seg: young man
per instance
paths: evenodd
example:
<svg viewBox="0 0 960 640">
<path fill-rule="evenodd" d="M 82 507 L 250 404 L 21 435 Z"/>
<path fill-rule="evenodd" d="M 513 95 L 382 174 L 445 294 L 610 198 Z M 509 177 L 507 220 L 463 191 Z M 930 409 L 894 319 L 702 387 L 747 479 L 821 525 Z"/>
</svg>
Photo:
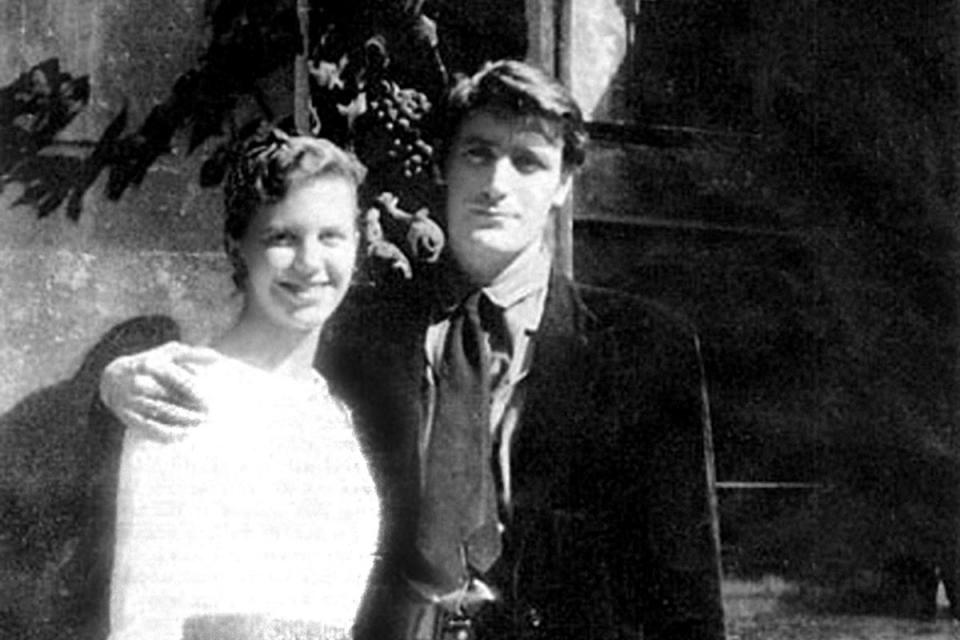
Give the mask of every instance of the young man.
<svg viewBox="0 0 960 640">
<path fill-rule="evenodd" d="M 420 279 L 407 290 L 366 296 L 361 290 L 330 331 L 331 359 L 320 364 L 355 408 L 381 486 L 387 516 L 380 576 L 371 587 L 357 637 L 405 640 L 559 638 L 719 639 L 724 636 L 711 441 L 700 361 L 694 333 L 649 304 L 624 294 L 578 286 L 553 269 L 547 239 L 552 213 L 568 195 L 573 174 L 584 158 L 585 133 L 580 110 L 562 84 L 526 64 L 501 60 L 457 84 L 439 114 L 448 128 L 443 137 L 448 254 L 429 285 Z M 117 411 L 133 414 L 159 433 L 176 433 L 176 420 L 188 425 L 203 407 L 190 407 L 189 360 L 203 355 L 177 345 L 111 364 L 104 379 L 105 400 Z"/>
</svg>

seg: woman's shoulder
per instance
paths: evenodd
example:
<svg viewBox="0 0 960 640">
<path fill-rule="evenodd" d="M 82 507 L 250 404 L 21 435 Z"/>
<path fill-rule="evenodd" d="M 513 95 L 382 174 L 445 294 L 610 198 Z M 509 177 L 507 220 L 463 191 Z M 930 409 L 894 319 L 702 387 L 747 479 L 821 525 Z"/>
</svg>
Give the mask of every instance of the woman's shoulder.
<svg viewBox="0 0 960 640">
<path fill-rule="evenodd" d="M 200 396 L 207 400 L 227 403 L 232 406 L 250 405 L 259 407 L 292 402 L 299 400 L 313 401 L 328 394 L 326 380 L 313 369 L 303 378 L 294 378 L 285 374 L 263 369 L 244 360 L 220 353 L 218 358 L 211 360 L 196 370 L 196 381 Z"/>
</svg>

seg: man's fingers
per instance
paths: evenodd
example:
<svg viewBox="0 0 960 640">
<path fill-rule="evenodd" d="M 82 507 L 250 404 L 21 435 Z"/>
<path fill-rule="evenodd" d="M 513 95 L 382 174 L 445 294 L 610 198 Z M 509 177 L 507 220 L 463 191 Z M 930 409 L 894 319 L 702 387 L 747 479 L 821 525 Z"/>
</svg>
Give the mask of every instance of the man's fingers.
<svg viewBox="0 0 960 640">
<path fill-rule="evenodd" d="M 179 404 L 185 409 L 204 410 L 206 406 L 196 388 L 196 376 L 193 369 L 182 366 L 178 363 L 165 358 L 149 358 L 144 360 L 136 376 L 135 386 L 143 390 L 145 395 L 154 398 L 162 399 L 174 404 Z"/>
<path fill-rule="evenodd" d="M 134 416 L 138 422 L 144 422 L 161 424 L 175 430 L 186 430 L 198 426 L 206 416 L 205 412 L 194 410 L 165 400 L 142 396 L 131 399 L 130 405 L 124 408 L 124 414 L 128 416 Z"/>
<path fill-rule="evenodd" d="M 191 428 L 182 426 L 172 426 L 144 416 L 132 410 L 122 409 L 117 413 L 128 429 L 139 433 L 148 439 L 167 443 L 181 440 L 191 433 Z"/>
<path fill-rule="evenodd" d="M 150 350 L 115 360 L 105 370 L 101 385 L 103 401 L 129 426 L 156 439 L 169 441 L 200 425 L 207 417 L 208 408 L 198 389 L 198 373 L 200 369 L 220 356 L 211 349 L 192 347 L 174 341 Z"/>
<path fill-rule="evenodd" d="M 220 354 L 212 348 L 206 347 L 189 346 L 181 343 L 168 343 L 176 347 L 172 351 L 172 361 L 181 367 L 193 372 L 202 367 L 213 363 L 221 358 Z"/>
</svg>

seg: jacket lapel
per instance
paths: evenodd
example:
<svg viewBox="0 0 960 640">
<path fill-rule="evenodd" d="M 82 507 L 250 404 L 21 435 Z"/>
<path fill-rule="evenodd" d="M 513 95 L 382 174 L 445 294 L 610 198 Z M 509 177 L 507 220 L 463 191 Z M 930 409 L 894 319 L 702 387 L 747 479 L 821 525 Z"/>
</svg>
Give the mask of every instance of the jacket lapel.
<svg viewBox="0 0 960 640">
<path fill-rule="evenodd" d="M 513 480 L 517 498 L 522 502 L 524 490 L 548 481 L 566 467 L 571 452 L 567 450 L 576 440 L 568 431 L 581 422 L 575 417 L 585 409 L 584 394 L 589 392 L 583 377 L 589 374 L 589 345 L 587 327 L 591 316 L 580 300 L 571 281 L 560 274 L 552 273 L 541 324 L 533 339 L 533 360 L 527 380 L 527 391 L 519 425 L 511 445 Z"/>
</svg>

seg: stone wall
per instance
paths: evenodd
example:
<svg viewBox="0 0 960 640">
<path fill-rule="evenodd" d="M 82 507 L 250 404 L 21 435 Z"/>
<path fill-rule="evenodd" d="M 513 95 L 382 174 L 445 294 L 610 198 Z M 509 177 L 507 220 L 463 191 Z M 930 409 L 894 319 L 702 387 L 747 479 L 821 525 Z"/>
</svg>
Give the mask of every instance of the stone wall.
<svg viewBox="0 0 960 640">
<path fill-rule="evenodd" d="M 179 146 L 152 166 L 142 183 L 113 202 L 104 195 L 106 172 L 86 192 L 78 220 L 68 219 L 63 206 L 41 219 L 21 183 L 7 184 L 0 196 L 0 290 L 5 301 L 0 310 L 0 351 L 6 364 L 0 374 L 0 414 L 9 410 L 27 394 L 69 376 L 80 366 L 84 354 L 113 324 L 142 314 L 165 314 L 179 321 L 189 339 L 202 340 L 229 316 L 230 291 L 219 249 L 220 208 L 217 191 L 200 189 L 197 183 L 200 152 L 189 155 Z M 165 98 L 176 76 L 195 64 L 205 42 L 200 0 L 141 3 L 130 0 L 27 1 L 7 0 L 0 26 L 0 85 L 11 83 L 22 73 L 48 59 L 59 58 L 61 72 L 90 77 L 91 101 L 43 154 L 50 167 L 79 161 L 124 108 L 131 128 L 143 120 L 152 107 Z"/>
<path fill-rule="evenodd" d="M 82 195 L 78 217 L 67 201 L 49 211 L 45 205 L 63 195 L 106 130 L 126 110 L 128 133 L 140 124 L 154 106 L 166 97 L 176 77 L 195 64 L 205 45 L 201 0 L 163 0 L 147 3 L 130 0 L 8 0 L 0 4 L 0 86 L 8 89 L 23 73 L 56 57 L 60 72 L 74 78 L 89 77 L 90 101 L 40 155 L 19 166 L 27 180 L 6 182 L 0 195 L 0 352 L 4 365 L 0 374 L 0 638 L 101 638 L 87 623 L 103 602 L 89 602 L 89 584 L 103 584 L 102 568 L 81 559 L 79 548 L 96 533 L 93 495 L 119 431 L 106 415 L 96 412 L 94 402 L 100 370 L 113 356 L 178 337 L 201 342 L 228 322 L 236 301 L 220 249 L 220 208 L 218 191 L 199 188 L 198 173 L 204 149 L 188 155 L 184 139 L 151 166 L 141 183 L 114 200 L 105 196 L 108 174 L 103 171 Z"/>
</svg>

